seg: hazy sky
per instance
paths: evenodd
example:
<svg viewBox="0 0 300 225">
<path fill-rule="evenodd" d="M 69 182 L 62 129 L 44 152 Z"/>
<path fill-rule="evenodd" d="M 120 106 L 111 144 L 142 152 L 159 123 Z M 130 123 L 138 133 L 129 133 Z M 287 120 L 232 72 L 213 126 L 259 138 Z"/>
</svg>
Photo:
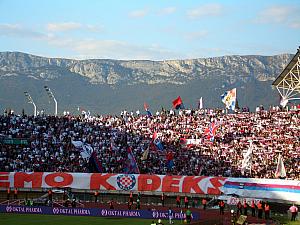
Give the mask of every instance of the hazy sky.
<svg viewBox="0 0 300 225">
<path fill-rule="evenodd" d="M 239 55 L 255 54 L 270 55 L 285 53 L 295 53 L 300 43 L 300 0 L 279 0 L 275 1 L 259 0 L 240 1 L 226 0 L 222 1 L 166 0 L 154 0 L 150 1 L 138 0 L 20 0 L 0 0 L 0 51 L 18 51 L 50 57 L 63 57 L 80 59 L 93 58 L 134 59 L 147 59 L 156 60 L 196 58 L 238 54 Z"/>
</svg>

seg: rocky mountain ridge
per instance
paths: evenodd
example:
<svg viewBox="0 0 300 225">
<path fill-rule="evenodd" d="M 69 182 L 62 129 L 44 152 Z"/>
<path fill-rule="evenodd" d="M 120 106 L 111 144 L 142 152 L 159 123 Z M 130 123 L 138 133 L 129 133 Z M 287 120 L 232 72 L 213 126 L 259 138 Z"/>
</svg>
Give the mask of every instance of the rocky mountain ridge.
<svg viewBox="0 0 300 225">
<path fill-rule="evenodd" d="M 165 83 L 182 85 L 196 78 L 219 77 L 227 77 L 231 84 L 238 80 L 246 81 L 249 79 L 254 79 L 261 81 L 274 80 L 292 57 L 290 54 L 285 54 L 273 56 L 225 56 L 221 57 L 179 60 L 152 61 L 142 60 L 115 60 L 103 59 L 75 60 L 59 58 L 49 58 L 16 52 L 0 52 L 0 77 L 24 75 L 34 79 L 41 79 L 48 80 L 55 79 L 63 75 L 66 71 L 78 74 L 88 79 L 91 84 L 102 84 L 115 85 L 124 84 L 128 85 L 139 84 L 161 84 Z"/>
</svg>

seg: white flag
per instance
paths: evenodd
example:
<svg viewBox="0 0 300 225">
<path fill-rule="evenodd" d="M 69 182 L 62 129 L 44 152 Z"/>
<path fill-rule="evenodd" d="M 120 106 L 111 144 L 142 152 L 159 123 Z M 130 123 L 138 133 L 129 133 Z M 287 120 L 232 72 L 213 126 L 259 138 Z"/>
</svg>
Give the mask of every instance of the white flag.
<svg viewBox="0 0 300 225">
<path fill-rule="evenodd" d="M 79 150 L 82 157 L 83 158 L 85 159 L 90 158 L 91 155 L 93 151 L 93 149 L 89 144 L 85 144 L 81 141 L 71 141 L 74 146 Z"/>
<path fill-rule="evenodd" d="M 281 176 L 281 178 L 286 177 L 286 172 L 283 161 L 281 154 L 280 154 L 278 158 L 277 168 L 276 169 L 275 176 L 276 178 L 280 178 Z"/>
<path fill-rule="evenodd" d="M 241 171 L 242 175 L 244 175 L 244 173 L 247 168 L 251 168 L 252 160 L 253 144 L 252 142 L 251 142 L 249 147 L 245 155 L 244 154 L 244 158 L 242 162 Z"/>
<path fill-rule="evenodd" d="M 202 96 L 199 100 L 199 107 L 197 108 L 202 109 L 203 109 L 203 99 Z"/>
<path fill-rule="evenodd" d="M 287 104 L 289 100 L 285 98 L 282 98 L 280 102 L 280 105 L 283 107 L 285 107 Z"/>
</svg>

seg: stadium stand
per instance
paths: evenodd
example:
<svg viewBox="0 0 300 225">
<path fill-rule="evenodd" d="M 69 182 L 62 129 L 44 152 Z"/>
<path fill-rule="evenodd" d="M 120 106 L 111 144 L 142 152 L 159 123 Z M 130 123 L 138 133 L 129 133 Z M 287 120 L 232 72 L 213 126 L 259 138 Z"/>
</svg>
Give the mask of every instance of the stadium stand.
<svg viewBox="0 0 300 225">
<path fill-rule="evenodd" d="M 177 115 L 172 111 L 163 111 L 152 117 L 123 112 L 120 116 L 102 116 L 94 117 L 72 116 L 68 115 L 63 117 L 41 116 L 36 117 L 11 115 L 0 116 L 0 133 L 2 137 L 2 143 L 0 147 L 0 171 L 49 172 L 53 171 L 72 172 L 97 172 L 92 166 L 88 157 L 84 158 L 78 149 L 73 145 L 71 141 L 80 141 L 91 146 L 96 153 L 102 172 L 109 173 L 128 173 L 128 147 L 133 152 L 140 173 L 155 174 L 196 175 L 233 177 L 239 177 L 274 178 L 279 153 L 283 156 L 287 179 L 300 179 L 299 114 L 299 110 L 282 111 L 274 107 L 269 110 L 263 110 L 253 113 L 246 113 L 226 114 L 219 110 L 181 110 Z M 247 170 L 243 176 L 240 170 L 244 154 L 249 147 L 250 139 L 254 145 L 251 170 Z M 212 123 L 216 125 L 213 143 L 207 132 Z M 153 138 L 155 132 L 164 149 L 159 150 Z M 15 140 L 25 140 L 19 143 Z"/>
</svg>

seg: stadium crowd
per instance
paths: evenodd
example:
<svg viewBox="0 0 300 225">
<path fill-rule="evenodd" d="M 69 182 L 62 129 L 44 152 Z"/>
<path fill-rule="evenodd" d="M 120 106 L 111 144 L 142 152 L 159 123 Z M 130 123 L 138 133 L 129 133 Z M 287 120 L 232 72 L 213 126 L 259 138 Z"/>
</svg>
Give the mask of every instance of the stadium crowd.
<svg viewBox="0 0 300 225">
<path fill-rule="evenodd" d="M 112 115 L 92 117 L 86 115 L 78 116 L 67 115 L 59 117 L 41 115 L 36 117 L 23 115 L 19 116 L 12 114 L 0 116 L 0 138 L 11 138 L 28 139 L 29 145 L 18 145 L 0 144 L 0 171 L 42 171 L 91 172 L 88 158 L 83 158 L 79 150 L 73 146 L 72 141 L 81 141 L 92 146 L 98 157 L 102 172 L 113 173 L 124 173 L 128 167 L 128 148 L 131 149 L 137 163 L 140 173 L 156 174 L 201 175 L 211 176 L 273 178 L 277 164 L 278 154 L 282 155 L 288 179 L 300 179 L 300 118 L 299 111 L 282 111 L 277 108 L 270 108 L 270 110 L 263 110 L 253 113 L 248 112 L 229 114 L 217 109 L 183 110 L 177 112 L 173 110 L 167 111 L 163 110 L 152 116 L 123 111 L 118 117 Z M 251 169 L 242 175 L 240 169 L 244 154 L 249 148 L 250 139 L 254 144 Z M 158 150 L 153 142 L 154 132 L 163 145 L 163 150 Z M 217 127 L 213 138 L 208 136 L 207 130 L 212 123 Z"/>
</svg>

